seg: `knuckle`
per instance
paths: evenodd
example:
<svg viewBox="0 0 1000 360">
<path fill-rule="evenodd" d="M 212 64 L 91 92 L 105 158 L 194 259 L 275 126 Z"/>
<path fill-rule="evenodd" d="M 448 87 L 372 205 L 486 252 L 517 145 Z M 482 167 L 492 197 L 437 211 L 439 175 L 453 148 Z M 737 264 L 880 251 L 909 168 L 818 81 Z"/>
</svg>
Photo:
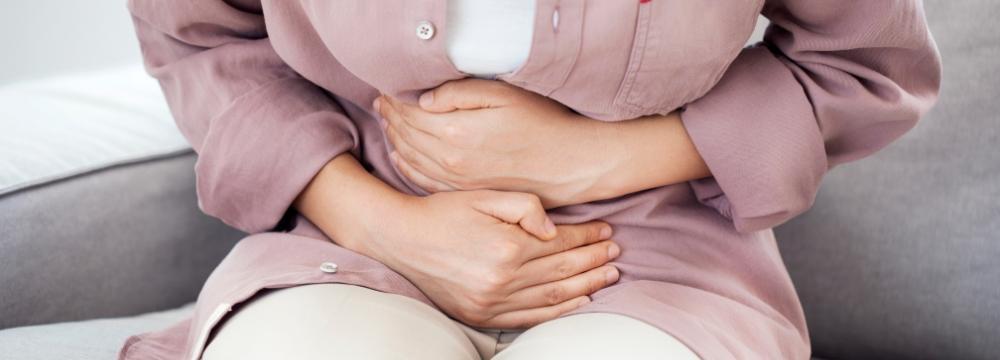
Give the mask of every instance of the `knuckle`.
<svg viewBox="0 0 1000 360">
<path fill-rule="evenodd" d="M 394 144 L 398 143 L 398 135 L 395 128 L 390 122 L 387 127 L 386 125 L 385 131 L 386 135 L 390 142 Z"/>
<path fill-rule="evenodd" d="M 493 306 L 495 303 L 492 298 L 484 293 L 476 293 L 468 295 L 468 304 L 467 309 L 476 314 L 482 314 L 486 312 L 486 310 Z"/>
<path fill-rule="evenodd" d="M 466 161 L 462 155 L 458 154 L 452 154 L 445 156 L 442 160 L 444 164 L 443 165 L 450 171 L 458 173 L 462 172 L 466 163 Z"/>
<path fill-rule="evenodd" d="M 463 141 L 466 135 L 466 131 L 464 127 L 456 123 L 450 123 L 443 125 L 442 130 L 444 139 L 449 142 L 454 144 L 459 143 Z"/>
<path fill-rule="evenodd" d="M 485 286 L 485 293 L 492 293 L 500 290 L 507 286 L 512 280 L 510 276 L 504 272 L 500 271 L 493 271 L 488 273 L 483 277 L 483 281 Z"/>
<path fill-rule="evenodd" d="M 529 193 L 521 193 L 517 196 L 519 196 L 519 201 L 528 209 L 541 209 L 542 205 L 540 199 L 537 195 Z"/>
<path fill-rule="evenodd" d="M 417 157 L 415 151 L 411 148 L 407 146 L 401 146 L 397 148 L 397 151 L 403 160 L 405 160 L 408 164 L 413 165 Z"/>
<path fill-rule="evenodd" d="M 485 309 L 473 305 L 469 305 L 459 309 L 455 315 L 461 318 L 464 322 L 477 324 L 485 321 L 489 318 L 486 314 Z"/>
<path fill-rule="evenodd" d="M 603 272 L 601 272 L 596 275 L 591 277 L 586 283 L 587 289 L 587 293 L 591 294 L 603 288 L 605 285 L 606 280 L 603 275 Z"/>
<path fill-rule="evenodd" d="M 602 226 L 599 224 L 593 224 L 589 226 L 588 225 L 586 234 L 588 239 L 592 239 L 595 240 L 600 238 L 600 234 Z"/>
<path fill-rule="evenodd" d="M 400 166 L 399 169 L 400 172 L 406 177 L 410 179 L 412 179 L 414 178 L 414 174 L 410 171 L 409 167 L 404 166 Z"/>
<path fill-rule="evenodd" d="M 517 260 L 523 250 L 521 244 L 513 241 L 499 241 L 496 245 L 494 252 L 498 264 L 509 264 Z"/>
<path fill-rule="evenodd" d="M 543 295 L 545 302 L 549 305 L 555 305 L 560 303 L 563 301 L 566 294 L 566 290 L 560 286 L 553 286 L 547 289 L 546 289 Z"/>
<path fill-rule="evenodd" d="M 574 269 L 573 263 L 570 260 L 566 259 L 560 261 L 556 266 L 554 270 L 555 274 L 561 279 L 567 278 L 573 275 Z"/>
<path fill-rule="evenodd" d="M 605 246 L 596 247 L 594 251 L 589 252 L 586 259 L 590 265 L 594 266 L 602 264 L 606 261 L 606 257 L 607 251 Z"/>
</svg>

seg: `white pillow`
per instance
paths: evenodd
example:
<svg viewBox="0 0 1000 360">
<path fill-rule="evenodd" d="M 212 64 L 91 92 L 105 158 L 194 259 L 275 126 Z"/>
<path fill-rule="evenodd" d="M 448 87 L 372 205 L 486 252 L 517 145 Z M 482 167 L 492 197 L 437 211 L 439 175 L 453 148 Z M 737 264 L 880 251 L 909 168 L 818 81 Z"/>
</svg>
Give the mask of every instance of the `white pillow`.
<svg viewBox="0 0 1000 360">
<path fill-rule="evenodd" d="M 141 66 L 136 65 L 117 69 L 17 83 L 0 87 L 0 195 L 18 189 L 114 165 L 186 151 L 190 148 L 176 127 L 157 82 L 146 74 Z"/>
</svg>

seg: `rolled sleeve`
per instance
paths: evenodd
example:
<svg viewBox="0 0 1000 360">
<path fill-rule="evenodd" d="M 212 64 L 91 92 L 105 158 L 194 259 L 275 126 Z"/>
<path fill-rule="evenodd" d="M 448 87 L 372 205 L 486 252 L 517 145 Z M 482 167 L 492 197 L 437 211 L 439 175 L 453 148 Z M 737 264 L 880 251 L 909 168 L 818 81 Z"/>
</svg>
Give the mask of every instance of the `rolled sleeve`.
<svg viewBox="0 0 1000 360">
<path fill-rule="evenodd" d="M 274 229 L 289 210 L 296 197 L 327 162 L 341 153 L 357 150 L 359 139 L 357 128 L 338 105 L 333 95 L 300 76 L 281 59 L 271 45 L 259 0 L 129 0 L 129 5 L 148 72 L 159 81 L 179 129 L 199 155 L 195 170 L 199 203 L 203 211 L 243 231 L 255 233 Z"/>
<path fill-rule="evenodd" d="M 332 101 L 314 87 L 313 83 L 297 78 L 276 81 L 238 99 L 224 112 L 215 119 L 204 139 L 196 166 L 197 186 L 200 207 L 205 213 L 219 218 L 230 225 L 248 232 L 261 232 L 274 227 L 284 215 L 296 198 L 325 164 L 338 155 L 356 149 L 358 135 L 351 122 L 341 113 L 332 109 L 320 110 Z"/>
<path fill-rule="evenodd" d="M 761 46 L 746 50 L 730 67 L 723 79 L 709 94 L 687 107 L 681 117 L 690 137 L 713 174 L 713 178 L 692 181 L 692 185 L 701 201 L 710 204 L 734 220 L 737 229 L 746 230 L 767 228 L 804 210 L 812 204 L 813 194 L 827 168 L 823 139 L 801 87 L 794 79 L 790 71 Z"/>
<path fill-rule="evenodd" d="M 912 128 L 936 100 L 940 86 L 940 58 L 926 25 L 921 3 L 915 0 L 875 2 L 862 1 L 832 2 L 817 0 L 767 1 L 762 13 L 772 21 L 763 42 L 743 50 L 730 66 L 718 84 L 703 97 L 685 106 L 681 116 L 685 128 L 714 176 L 689 182 L 700 201 L 732 219 L 737 230 L 747 232 L 774 227 L 806 211 L 813 203 L 823 177 L 828 170 L 839 164 L 867 156 L 884 147 Z"/>
</svg>

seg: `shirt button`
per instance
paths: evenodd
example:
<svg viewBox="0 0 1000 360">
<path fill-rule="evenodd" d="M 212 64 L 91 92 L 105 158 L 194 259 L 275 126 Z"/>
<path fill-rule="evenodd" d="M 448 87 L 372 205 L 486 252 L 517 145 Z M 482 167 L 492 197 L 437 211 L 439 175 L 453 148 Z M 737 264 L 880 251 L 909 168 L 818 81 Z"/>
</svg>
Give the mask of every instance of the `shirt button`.
<svg viewBox="0 0 1000 360">
<path fill-rule="evenodd" d="M 432 38 L 435 33 L 435 29 L 433 24 L 427 21 L 420 21 L 416 29 L 416 33 L 417 37 L 423 40 L 428 40 Z"/>
<path fill-rule="evenodd" d="M 338 269 L 338 265 L 336 263 L 330 262 L 325 262 L 320 265 L 320 270 L 325 273 L 336 273 Z"/>
</svg>

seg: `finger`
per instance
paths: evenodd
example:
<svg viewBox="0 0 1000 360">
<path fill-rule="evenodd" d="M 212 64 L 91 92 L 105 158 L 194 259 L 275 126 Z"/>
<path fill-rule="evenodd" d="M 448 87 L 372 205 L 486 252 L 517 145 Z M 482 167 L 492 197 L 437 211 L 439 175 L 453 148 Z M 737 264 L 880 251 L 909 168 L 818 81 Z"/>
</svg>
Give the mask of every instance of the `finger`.
<svg viewBox="0 0 1000 360">
<path fill-rule="evenodd" d="M 558 226 L 558 236 L 548 241 L 535 243 L 526 250 L 529 259 L 534 259 L 560 253 L 582 246 L 610 239 L 612 234 L 612 227 L 606 223 L 598 221 L 588 222 L 588 223 L 569 225 L 562 225 Z"/>
<path fill-rule="evenodd" d="M 448 191 L 455 191 L 456 189 L 449 185 L 433 179 L 423 174 L 418 170 L 415 169 L 405 161 L 399 158 L 399 155 L 395 152 L 390 153 L 390 158 L 403 175 L 425 190 L 432 193 Z"/>
<path fill-rule="evenodd" d="M 520 290 L 508 296 L 506 300 L 495 306 L 492 310 L 497 313 L 502 313 L 522 309 L 528 309 L 554 305 L 581 296 L 587 296 L 618 281 L 620 275 L 616 267 L 609 265 L 592 269 L 565 279 L 543 283 Z"/>
<path fill-rule="evenodd" d="M 474 208 L 486 214 L 497 218 L 505 222 L 518 225 L 528 233 L 542 240 L 554 239 L 558 234 L 557 228 L 548 216 L 538 197 L 533 194 L 491 191 L 472 205 Z"/>
<path fill-rule="evenodd" d="M 432 164 L 426 164 L 416 159 L 410 159 L 412 164 L 417 165 L 417 168 L 431 175 L 440 174 L 442 177 L 451 174 L 446 170 L 446 162 L 443 158 L 460 150 L 454 147 L 449 146 L 433 136 L 411 126 L 404 122 L 398 126 L 388 126 L 393 132 L 390 136 L 390 141 L 395 145 L 400 143 L 404 143 L 417 152 L 424 155 L 427 161 L 434 163 Z M 407 155 L 403 153 L 400 155 Z"/>
<path fill-rule="evenodd" d="M 447 82 L 436 88 L 423 93 L 419 99 L 419 105 L 424 110 L 437 113 L 464 110 L 499 107 L 509 105 L 515 93 L 510 87 L 499 81 L 479 79 L 464 79 L 460 80 Z"/>
<path fill-rule="evenodd" d="M 457 188 L 450 178 L 451 174 L 442 167 L 439 161 L 434 160 L 428 153 L 421 149 L 414 147 L 411 142 L 404 138 L 395 126 L 386 126 L 385 132 L 389 140 L 393 145 L 401 159 L 423 174 L 436 181 L 448 184 L 449 186 Z M 439 155 L 443 150 L 436 150 Z"/>
<path fill-rule="evenodd" d="M 589 297 L 583 296 L 568 300 L 560 304 L 539 308 L 515 311 L 499 314 L 485 321 L 479 326 L 483 327 L 505 329 L 525 329 L 549 320 L 555 319 L 561 315 L 568 312 L 590 303 Z"/>
<path fill-rule="evenodd" d="M 403 116 L 410 116 L 412 106 L 410 106 L 390 96 L 383 95 L 376 98 L 376 103 L 378 103 L 377 109 L 382 116 L 390 126 L 397 125 L 404 121 Z"/>
<path fill-rule="evenodd" d="M 511 285 L 515 288 L 522 288 L 562 280 L 599 267 L 606 264 L 621 254 L 620 246 L 609 240 L 599 242 L 579 247 L 531 260 L 524 264 L 518 269 Z"/>
<path fill-rule="evenodd" d="M 429 135 L 436 138 L 441 138 L 446 135 L 449 130 L 448 122 L 458 120 L 453 113 L 432 113 L 425 111 L 419 107 L 404 103 L 395 98 L 388 96 L 383 96 L 380 110 L 389 123 L 398 127 L 402 122 Z"/>
</svg>

